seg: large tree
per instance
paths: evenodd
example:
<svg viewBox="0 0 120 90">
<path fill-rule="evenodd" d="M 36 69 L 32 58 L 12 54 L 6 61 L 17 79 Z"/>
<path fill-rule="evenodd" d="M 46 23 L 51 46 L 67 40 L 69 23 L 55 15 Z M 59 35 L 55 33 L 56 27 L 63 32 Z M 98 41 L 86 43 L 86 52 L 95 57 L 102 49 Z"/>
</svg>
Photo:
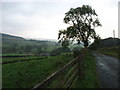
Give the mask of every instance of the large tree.
<svg viewBox="0 0 120 90">
<path fill-rule="evenodd" d="M 82 42 L 84 43 L 84 47 L 88 47 L 90 39 L 95 39 L 99 36 L 97 34 L 96 36 L 95 29 L 96 27 L 101 26 L 101 23 L 99 21 L 97 16 L 98 16 L 95 11 L 96 10 L 92 9 L 92 7 L 88 5 L 83 5 L 82 7 L 72 8 L 66 13 L 65 14 L 64 21 L 66 24 L 70 24 L 70 26 L 65 30 L 60 30 L 59 33 L 58 38 L 60 43 L 62 43 L 66 41 L 67 39 L 67 41 L 70 40 L 74 41 L 75 39 L 78 43 L 78 45 L 81 41 Z"/>
</svg>

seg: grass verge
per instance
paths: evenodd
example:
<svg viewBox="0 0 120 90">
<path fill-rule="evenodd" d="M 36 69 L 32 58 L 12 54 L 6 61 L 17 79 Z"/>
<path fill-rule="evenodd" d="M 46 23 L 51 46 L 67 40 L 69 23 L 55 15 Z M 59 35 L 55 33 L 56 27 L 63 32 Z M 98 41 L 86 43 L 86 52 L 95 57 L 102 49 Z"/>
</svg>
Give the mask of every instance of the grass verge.
<svg viewBox="0 0 120 90">
<path fill-rule="evenodd" d="M 111 56 L 117 58 L 119 58 L 120 59 L 119 55 L 118 57 L 118 52 L 112 52 L 108 51 L 110 52 L 106 51 L 99 51 L 99 53 Z"/>
<path fill-rule="evenodd" d="M 99 52 L 99 53 L 107 55 L 120 59 L 120 55 L 119 57 L 120 51 L 120 46 L 117 46 L 113 47 L 109 47 L 98 49 L 97 52 Z"/>
<path fill-rule="evenodd" d="M 84 79 L 80 80 L 79 80 L 78 76 L 77 78 L 73 84 L 71 88 L 100 88 L 99 80 L 98 79 L 96 69 L 96 65 L 95 58 L 90 51 L 89 52 L 85 58 L 84 67 Z"/>
</svg>

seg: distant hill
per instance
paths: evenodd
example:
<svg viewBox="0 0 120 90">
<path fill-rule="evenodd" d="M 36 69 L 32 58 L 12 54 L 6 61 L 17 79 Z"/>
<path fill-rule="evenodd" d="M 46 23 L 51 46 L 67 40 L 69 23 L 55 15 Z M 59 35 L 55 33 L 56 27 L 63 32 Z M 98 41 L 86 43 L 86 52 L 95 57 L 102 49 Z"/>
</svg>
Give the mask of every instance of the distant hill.
<svg viewBox="0 0 120 90">
<path fill-rule="evenodd" d="M 103 47 L 107 47 L 120 46 L 120 42 L 119 44 L 120 40 L 120 39 L 116 38 L 110 38 L 112 37 L 108 38 L 107 38 L 100 41 L 100 47 L 102 48 Z"/>
<path fill-rule="evenodd" d="M 22 37 L 15 36 L 6 34 L 0 33 L 0 36 L 3 36 L 1 37 L 0 38 L 2 38 L 2 46 L 0 46 L 2 49 L 2 53 L 37 53 L 35 54 L 40 53 L 42 53 L 49 52 L 56 48 L 60 46 L 61 45 L 57 43 L 57 42 L 45 40 L 31 40 L 33 39 L 28 40 Z"/>
<path fill-rule="evenodd" d="M 109 38 L 104 39 L 100 40 L 100 41 L 99 45 L 96 45 L 94 41 L 93 43 L 89 46 L 89 48 L 94 49 L 102 48 L 109 47 L 120 46 L 120 39 L 116 38 L 109 37 Z"/>
<path fill-rule="evenodd" d="M 22 40 L 26 40 L 24 38 L 16 36 L 14 36 L 6 34 L 0 33 L 0 34 L 2 37 L 2 39 L 11 39 Z"/>
</svg>

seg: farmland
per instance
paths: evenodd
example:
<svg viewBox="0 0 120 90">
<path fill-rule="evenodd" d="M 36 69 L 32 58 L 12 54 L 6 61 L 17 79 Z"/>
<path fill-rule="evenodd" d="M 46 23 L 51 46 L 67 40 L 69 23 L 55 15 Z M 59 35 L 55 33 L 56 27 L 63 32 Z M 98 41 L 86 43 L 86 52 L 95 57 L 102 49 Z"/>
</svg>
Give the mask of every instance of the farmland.
<svg viewBox="0 0 120 90">
<path fill-rule="evenodd" d="M 37 60 L 34 59 L 28 62 L 28 61 L 14 63 L 6 64 L 3 65 L 2 69 L 3 73 L 2 71 L 3 77 L 2 77 L 3 79 L 3 88 L 31 88 L 37 84 L 42 81 L 55 71 L 60 68 L 72 59 L 74 57 L 71 55 L 61 55 L 59 56 L 49 56 L 47 59 Z M 8 58 L 7 61 L 9 60 Z M 18 59 L 19 61 L 19 58 Z"/>
<path fill-rule="evenodd" d="M 25 38 L 21 38 L 9 36 L 4 36 L 3 39 L 4 43 L 3 41 L 4 48 L 2 48 L 4 51 L 5 52 L 0 55 L 0 58 L 2 58 L 2 87 L 5 88 L 32 88 L 44 80 L 49 76 L 57 71 L 67 64 L 74 58 L 73 55 L 72 51 L 75 50 L 81 50 L 81 47 L 77 45 L 74 44 L 72 45 L 66 50 L 62 47 L 58 46 L 60 45 L 55 42 L 47 41 L 27 40 L 23 39 Z M 95 64 L 93 56 L 90 54 L 88 54 L 88 58 L 86 58 L 85 67 L 85 79 L 82 80 L 82 82 L 77 79 L 74 85 L 70 87 L 77 88 L 94 88 L 99 87 L 97 78 L 96 77 Z M 65 72 L 54 80 L 52 81 L 50 85 L 46 86 L 46 88 L 52 88 L 56 86 L 56 84 L 57 84 L 61 82 L 57 82 L 62 80 L 61 76 L 66 75 L 66 72 L 73 67 L 68 67 Z M 7 54 L 5 50 L 9 51 L 7 52 Z M 49 55 L 53 55 L 54 56 L 49 56 Z M 70 54 L 65 54 L 68 53 Z"/>
<path fill-rule="evenodd" d="M 13 63 L 3 64 L 2 69 L 2 75 L 3 80 L 2 85 L 3 88 L 32 88 L 38 84 L 39 83 L 46 79 L 47 77 L 61 68 L 69 62 L 74 58 L 72 54 L 71 53 L 67 54 L 63 54 L 56 56 L 49 56 L 46 58 L 45 58 L 38 60 L 34 59 L 39 57 L 37 56 L 27 57 L 3 58 L 3 62 L 4 61 L 8 62 L 9 60 L 12 61 L 17 60 L 20 62 L 17 62 Z M 74 88 L 99 88 L 99 85 L 98 80 L 96 74 L 96 69 L 95 60 L 90 51 L 88 55 L 85 59 L 86 59 L 85 62 L 85 80 L 84 78 L 81 82 L 76 76 L 76 79 L 71 87 Z M 58 83 L 60 82 L 57 82 L 61 80 L 61 77 L 57 77 L 51 84 L 47 86 L 47 88 L 51 88 Z M 32 58 L 32 60 L 28 61 L 20 61 L 19 60 L 24 58 L 24 60 L 30 58 Z M 66 73 L 66 72 L 62 74 L 65 75 Z M 70 66 L 67 70 L 69 70 Z M 44 57 L 43 55 L 42 57 Z"/>
<path fill-rule="evenodd" d="M 21 38 L 23 37 L 14 36 L 6 34 L 0 33 L 0 35 L 3 37 L 0 37 L 0 38 L 2 41 L 2 46 L 0 46 L 0 51 L 2 47 L 2 54 L 23 54 L 21 55 L 26 54 L 35 54 L 46 53 L 50 52 L 49 53 L 54 49 L 58 47 L 60 47 L 60 43 L 59 45 L 56 41 L 44 40 L 36 40 Z"/>
<path fill-rule="evenodd" d="M 2 58 L 2 63 L 4 64 L 5 63 L 9 63 L 21 61 L 27 61 L 34 60 L 38 60 L 43 59 L 48 57 L 42 56 L 30 56 L 28 57 L 14 57 L 8 58 L 10 57 L 6 58 Z"/>
</svg>

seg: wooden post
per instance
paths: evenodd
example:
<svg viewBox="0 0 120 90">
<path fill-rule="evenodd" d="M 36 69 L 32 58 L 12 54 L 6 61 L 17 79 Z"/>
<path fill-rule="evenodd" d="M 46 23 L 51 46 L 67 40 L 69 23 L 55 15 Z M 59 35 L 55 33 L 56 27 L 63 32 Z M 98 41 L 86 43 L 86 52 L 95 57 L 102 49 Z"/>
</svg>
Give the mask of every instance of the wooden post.
<svg viewBox="0 0 120 90">
<path fill-rule="evenodd" d="M 79 79 L 82 79 L 81 75 L 82 71 L 81 62 L 81 55 L 79 55 L 78 60 L 78 73 Z"/>
<path fill-rule="evenodd" d="M 84 51 L 85 50 L 81 51 L 81 53 L 78 58 L 78 66 L 79 74 L 79 78 L 80 80 L 84 78 Z"/>
<path fill-rule="evenodd" d="M 57 77 L 63 72 L 67 69 L 66 68 L 70 67 L 68 66 L 73 66 L 77 63 L 76 59 L 79 57 L 77 57 L 75 58 L 68 63 L 57 71 L 49 76 L 48 78 L 43 81 L 32 88 L 31 90 L 35 90 L 39 88 L 43 88 L 50 84 L 51 80 L 52 81 Z"/>
</svg>

